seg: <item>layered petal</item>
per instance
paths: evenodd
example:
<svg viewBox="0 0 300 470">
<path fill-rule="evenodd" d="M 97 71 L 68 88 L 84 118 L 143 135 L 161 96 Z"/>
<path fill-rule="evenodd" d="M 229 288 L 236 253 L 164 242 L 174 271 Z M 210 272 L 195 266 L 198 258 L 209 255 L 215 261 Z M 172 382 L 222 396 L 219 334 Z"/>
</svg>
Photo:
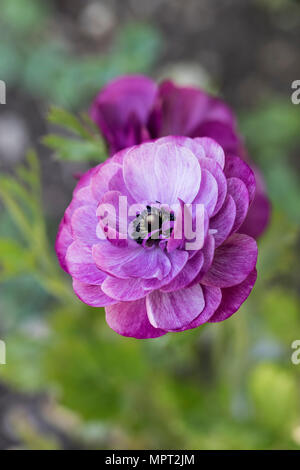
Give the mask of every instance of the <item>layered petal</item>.
<svg viewBox="0 0 300 470">
<path fill-rule="evenodd" d="M 250 273 L 255 267 L 257 259 L 257 246 L 255 240 L 247 235 L 239 234 L 234 234 L 215 250 L 213 262 L 209 270 L 202 279 L 201 283 L 208 285 L 224 288 L 234 286 L 243 282 Z"/>
<path fill-rule="evenodd" d="M 103 271 L 111 275 L 122 279 L 133 278 L 143 278 L 148 279 L 155 278 L 162 279 L 167 276 L 171 269 L 171 264 L 167 255 L 158 247 L 154 247 L 151 249 L 145 249 L 136 244 L 136 246 L 129 245 L 125 247 L 121 247 L 115 246 L 108 242 L 102 244 L 94 245 L 92 251 L 93 258 L 97 266 Z"/>
<path fill-rule="evenodd" d="M 209 158 L 200 158 L 199 161 L 202 172 L 205 168 L 205 170 L 209 171 L 216 181 L 218 188 L 218 198 L 212 215 L 217 214 L 224 202 L 226 197 L 227 191 L 227 181 L 225 176 L 219 164 L 211 159 Z"/>
<path fill-rule="evenodd" d="M 110 297 L 120 301 L 131 301 L 139 299 L 146 296 L 146 292 L 143 285 L 143 280 L 134 278 L 126 279 L 120 279 L 109 276 L 107 276 L 101 286 L 104 293 Z"/>
<path fill-rule="evenodd" d="M 151 143 L 144 144 L 142 149 L 137 147 L 130 150 L 126 155 L 124 161 L 124 179 L 128 190 L 137 202 L 150 201 L 158 201 L 164 204 L 177 204 L 179 198 L 187 203 L 192 202 L 198 192 L 201 179 L 201 171 L 197 159 L 192 152 L 188 149 L 175 143 Z"/>
<path fill-rule="evenodd" d="M 216 141 L 217 143 L 221 145 L 225 152 L 226 153 L 237 153 L 240 147 L 241 143 L 239 138 L 236 132 L 231 125 L 215 120 L 204 120 L 197 128 L 192 131 L 191 137 L 209 137 Z"/>
<path fill-rule="evenodd" d="M 157 290 L 147 295 L 146 300 L 147 315 L 151 324 L 156 328 L 160 328 L 166 330 L 173 330 L 181 328 L 188 324 L 201 313 L 205 305 L 203 293 L 201 286 L 199 284 L 192 287 L 186 288 L 173 292 L 167 293 Z"/>
<path fill-rule="evenodd" d="M 242 304 L 248 297 L 253 288 L 256 281 L 257 275 L 256 269 L 254 269 L 247 277 L 243 282 L 235 286 L 223 289 L 222 290 L 222 300 L 220 305 L 212 317 L 207 321 L 211 322 L 215 322 L 224 321 L 232 315 L 239 309 Z"/>
<path fill-rule="evenodd" d="M 229 236 L 232 231 L 236 218 L 236 206 L 233 197 L 229 194 L 227 194 L 225 201 L 222 207 L 216 216 L 213 217 L 210 221 L 210 228 L 213 232 L 215 243 L 215 248 L 221 245 Z"/>
<path fill-rule="evenodd" d="M 238 178 L 232 177 L 227 180 L 227 189 L 228 193 L 227 194 L 231 195 L 234 201 L 236 209 L 236 215 L 234 223 L 232 228 L 232 232 L 237 231 L 245 219 L 248 211 L 249 205 L 249 196 L 246 185 Z"/>
<path fill-rule="evenodd" d="M 200 271 L 203 265 L 204 260 L 204 256 L 202 252 L 198 251 L 192 258 L 188 260 L 184 267 L 173 280 L 169 283 L 161 287 L 161 291 L 166 292 L 170 292 L 178 290 L 183 288 L 189 285 L 193 281 Z"/>
<path fill-rule="evenodd" d="M 99 285 L 103 282 L 107 275 L 97 267 L 93 259 L 92 254 L 92 249 L 88 246 L 77 240 L 71 243 L 67 250 L 66 257 L 66 263 L 67 269 L 70 275 L 75 279 L 81 282 L 89 284 Z"/>
<path fill-rule="evenodd" d="M 118 301 L 109 297 L 102 291 L 101 286 L 97 285 L 91 285 L 81 282 L 77 280 L 73 279 L 73 288 L 75 293 L 81 301 L 92 307 L 103 307 L 117 303 Z"/>
<path fill-rule="evenodd" d="M 119 334 L 128 337 L 134 337 L 139 339 L 154 338 L 159 337 L 167 333 L 166 331 L 153 327 L 149 322 L 146 309 L 145 298 L 134 302 L 122 302 L 106 307 L 106 321 L 111 328 Z"/>
<path fill-rule="evenodd" d="M 208 286 L 202 286 L 203 294 L 204 296 L 205 306 L 203 310 L 198 317 L 197 317 L 190 323 L 184 327 L 176 331 L 182 331 L 198 327 L 203 324 L 207 322 L 214 317 L 215 312 L 217 311 L 222 299 L 222 289 L 216 287 Z"/>
<path fill-rule="evenodd" d="M 255 176 L 253 171 L 246 162 L 242 160 L 238 157 L 233 155 L 226 155 L 226 161 L 224 169 L 224 172 L 227 178 L 234 178 L 232 177 L 238 178 L 243 181 L 247 188 L 249 196 L 249 205 L 251 204 L 255 196 L 256 184 Z"/>
</svg>

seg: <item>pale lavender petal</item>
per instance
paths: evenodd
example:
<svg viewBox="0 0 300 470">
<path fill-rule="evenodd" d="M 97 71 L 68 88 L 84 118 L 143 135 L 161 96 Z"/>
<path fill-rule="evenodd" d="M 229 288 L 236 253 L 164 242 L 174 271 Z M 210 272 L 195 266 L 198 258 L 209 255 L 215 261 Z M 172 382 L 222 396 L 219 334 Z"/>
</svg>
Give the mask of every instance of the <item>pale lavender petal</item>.
<svg viewBox="0 0 300 470">
<path fill-rule="evenodd" d="M 55 243 L 55 249 L 60 265 L 64 271 L 68 272 L 68 271 L 65 259 L 66 253 L 68 248 L 73 241 L 72 234 L 71 236 L 70 226 L 66 224 L 65 220 L 65 216 L 60 223 Z"/>
<path fill-rule="evenodd" d="M 146 302 L 147 314 L 150 322 L 154 327 L 169 330 L 179 329 L 188 324 L 201 313 L 205 306 L 203 293 L 200 285 L 195 285 L 195 286 L 178 290 L 174 292 L 166 293 L 159 291 L 155 291 L 147 295 Z"/>
<path fill-rule="evenodd" d="M 239 234 L 233 234 L 227 241 L 216 249 L 213 262 L 209 270 L 202 279 L 201 283 L 208 285 L 224 288 L 234 286 L 243 282 L 250 273 L 255 267 L 257 259 L 257 246 L 255 240 L 247 235 Z"/>
<path fill-rule="evenodd" d="M 92 252 L 94 261 L 99 268 L 113 276 L 125 279 L 128 278 L 155 278 L 162 279 L 170 273 L 171 265 L 168 257 L 160 248 L 154 247 L 151 249 L 145 249 L 136 244 L 136 246 L 119 247 L 113 245 L 109 241 L 94 246 Z"/>
<path fill-rule="evenodd" d="M 190 286 L 192 286 L 200 282 L 203 277 L 205 274 L 210 268 L 212 264 L 214 258 L 215 248 L 215 240 L 213 235 L 209 234 L 208 233 L 207 239 L 206 237 L 205 243 L 202 250 L 201 250 L 204 258 L 203 259 L 203 263 L 201 268 L 198 274 L 195 278 L 190 284 Z"/>
<path fill-rule="evenodd" d="M 79 241 L 74 241 L 68 248 L 66 255 L 66 263 L 69 274 L 74 278 L 84 283 L 91 284 L 99 285 L 103 282 L 107 275 L 99 269 L 97 267 L 92 257 L 92 252 L 91 248 Z"/>
<path fill-rule="evenodd" d="M 205 156 L 206 158 L 210 158 L 216 161 L 221 167 L 223 170 L 225 163 L 225 155 L 222 147 L 216 141 L 211 138 L 207 137 L 197 137 L 193 139 L 193 140 L 204 148 L 205 152 Z"/>
<path fill-rule="evenodd" d="M 202 288 L 205 302 L 205 306 L 203 310 L 198 317 L 194 319 L 191 323 L 180 329 L 175 331 L 182 331 L 198 327 L 203 324 L 209 321 L 213 317 L 221 302 L 222 298 L 222 291 L 220 288 L 209 286 L 204 286 L 203 284 Z"/>
<path fill-rule="evenodd" d="M 233 225 L 235 221 L 236 217 L 236 208 L 235 203 L 231 195 L 227 194 L 225 201 L 222 207 L 216 216 L 213 217 L 210 221 L 210 229 L 217 231 L 213 234 L 215 241 L 215 248 L 221 245 L 229 236 L 232 231 Z"/>
<path fill-rule="evenodd" d="M 211 159 L 209 158 L 200 158 L 199 161 L 201 170 L 208 170 L 216 180 L 218 187 L 218 199 L 214 211 L 212 215 L 217 214 L 224 202 L 226 197 L 227 191 L 227 182 L 224 174 L 219 164 Z"/>
<path fill-rule="evenodd" d="M 77 280 L 73 279 L 73 288 L 75 293 L 82 302 L 93 307 L 103 307 L 117 303 L 118 301 L 110 298 L 102 291 L 101 286 L 97 285 L 91 285 L 81 282 Z"/>
<path fill-rule="evenodd" d="M 232 228 L 232 232 L 236 232 L 244 221 L 248 211 L 249 207 L 249 196 L 246 185 L 238 178 L 232 177 L 227 180 L 227 189 L 228 193 L 233 197 L 235 203 L 236 209 L 236 216 L 234 224 Z"/>
<path fill-rule="evenodd" d="M 91 181 L 91 188 L 94 198 L 99 202 L 105 192 L 109 190 L 109 182 L 118 171 L 121 168 L 120 165 L 109 160 L 99 168 L 98 171 L 93 174 Z"/>
<path fill-rule="evenodd" d="M 216 180 L 208 170 L 202 169 L 201 176 L 201 182 L 199 191 L 193 203 L 196 204 L 203 204 L 207 211 L 209 217 L 211 217 L 214 212 L 218 199 L 218 185 Z"/>
<path fill-rule="evenodd" d="M 255 194 L 256 185 L 255 176 L 253 171 L 246 162 L 242 160 L 238 157 L 233 155 L 227 155 L 224 170 L 224 172 L 227 178 L 231 178 L 234 177 L 238 178 L 244 182 L 247 188 L 249 195 L 249 205 L 251 204 L 254 198 Z"/>
<path fill-rule="evenodd" d="M 255 268 L 242 283 L 232 287 L 222 289 L 222 300 L 220 305 L 213 316 L 209 320 L 209 322 L 219 322 L 225 320 L 235 313 L 239 309 L 242 304 L 248 297 L 251 292 L 256 281 L 257 273 Z"/>
<path fill-rule="evenodd" d="M 131 301 L 139 299 L 146 296 L 145 291 L 143 287 L 143 280 L 134 278 L 128 279 L 120 279 L 109 276 L 104 280 L 101 287 L 104 293 L 110 297 L 120 301 Z"/>
<path fill-rule="evenodd" d="M 75 190 L 74 188 L 73 196 L 77 196 L 77 193 L 82 189 L 90 185 L 91 179 L 96 172 L 100 169 L 103 164 L 103 163 L 93 167 L 83 174 L 81 175 L 79 180 L 77 184 Z"/>
<path fill-rule="evenodd" d="M 189 137 L 181 136 L 174 136 L 170 135 L 170 136 L 161 137 L 161 138 L 155 141 L 158 143 L 175 143 L 183 146 L 187 148 L 192 151 L 193 154 L 198 158 L 202 158 L 206 156 L 205 150 L 203 146 L 198 142 L 197 143 L 197 139 L 193 139 Z"/>
<path fill-rule="evenodd" d="M 122 302 L 106 307 L 106 321 L 111 328 L 119 334 L 128 337 L 133 337 L 138 339 L 155 338 L 166 334 L 166 331 L 153 327 L 150 323 L 148 319 L 145 302 L 145 299 L 141 299 L 133 302 Z"/>
<path fill-rule="evenodd" d="M 161 291 L 166 292 L 170 292 L 178 290 L 183 288 L 190 284 L 195 278 L 198 274 L 203 265 L 204 260 L 204 256 L 202 252 L 198 251 L 185 265 L 183 269 L 179 273 L 170 283 L 165 285 L 161 287 Z"/>
<path fill-rule="evenodd" d="M 143 147 L 131 149 L 126 155 L 124 161 L 124 180 L 129 191 L 137 202 L 148 201 L 158 201 L 165 204 L 174 204 L 178 203 L 178 197 L 187 203 L 192 202 L 198 192 L 201 178 L 201 170 L 197 159 L 190 150 L 180 145 L 168 143 L 159 144 L 155 143 L 145 143 Z"/>
<path fill-rule="evenodd" d="M 125 184 L 125 182 L 123 176 L 123 170 L 121 167 L 111 178 L 108 184 L 108 189 L 111 191 L 117 191 L 122 194 L 122 195 L 127 197 L 127 201 L 128 205 L 129 206 L 135 203 L 135 201 L 132 197 Z"/>
<path fill-rule="evenodd" d="M 151 279 L 144 279 L 143 284 L 145 289 L 150 290 L 158 289 L 163 286 L 171 282 L 179 273 L 183 269 L 187 262 L 189 258 L 188 252 L 181 250 L 175 250 L 167 254 L 169 260 L 171 264 L 171 268 L 169 274 L 161 280 L 155 278 Z"/>
<path fill-rule="evenodd" d="M 71 223 L 71 227 L 72 235 L 74 240 L 78 240 L 85 244 L 89 246 L 99 242 L 96 233 L 96 228 L 98 221 L 96 215 L 95 207 L 91 206 L 81 206 L 80 208 L 76 209 L 72 216 Z"/>
</svg>

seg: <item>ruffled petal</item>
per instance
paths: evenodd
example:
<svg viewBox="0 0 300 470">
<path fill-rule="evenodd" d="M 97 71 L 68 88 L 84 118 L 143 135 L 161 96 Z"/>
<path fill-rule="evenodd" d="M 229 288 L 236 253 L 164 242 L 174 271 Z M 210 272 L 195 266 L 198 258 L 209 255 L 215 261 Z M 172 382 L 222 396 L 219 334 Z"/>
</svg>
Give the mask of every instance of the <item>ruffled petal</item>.
<svg viewBox="0 0 300 470">
<path fill-rule="evenodd" d="M 222 300 L 220 305 L 212 317 L 207 321 L 212 322 L 219 322 L 225 320 L 235 313 L 239 309 L 242 304 L 248 297 L 251 292 L 254 285 L 256 281 L 257 275 L 256 269 L 254 269 L 247 277 L 242 283 L 232 287 L 222 289 Z"/>
<path fill-rule="evenodd" d="M 59 225 L 59 227 L 58 232 L 55 243 L 55 249 L 60 265 L 64 271 L 68 272 L 68 271 L 65 259 L 67 250 L 73 241 L 73 240 L 71 232 L 70 225 L 66 223 L 65 219 L 65 215 Z"/>
<path fill-rule="evenodd" d="M 145 299 L 141 299 L 133 302 L 122 302 L 106 307 L 106 321 L 111 328 L 119 334 L 128 337 L 134 337 L 138 339 L 156 338 L 166 334 L 166 331 L 153 327 L 150 323 L 148 319 L 145 302 Z"/>
<path fill-rule="evenodd" d="M 120 279 L 108 276 L 102 284 L 102 289 L 104 293 L 110 297 L 120 301 L 131 301 L 139 299 L 146 296 L 145 291 L 143 287 L 143 280 L 134 278 L 128 279 Z"/>
<path fill-rule="evenodd" d="M 203 204 L 207 211 L 209 217 L 211 217 L 214 212 L 218 199 L 218 185 L 216 180 L 208 170 L 203 169 L 201 173 L 201 182 L 199 191 L 193 203 L 196 204 Z"/>
<path fill-rule="evenodd" d="M 75 210 L 72 216 L 71 222 L 71 226 L 72 234 L 74 240 L 78 240 L 87 245 L 91 247 L 94 244 L 99 242 L 96 233 L 96 229 L 98 221 L 96 215 L 95 207 L 91 206 L 82 206 Z"/>
<path fill-rule="evenodd" d="M 210 219 L 210 229 L 217 232 L 213 233 L 215 244 L 215 248 L 221 245 L 229 236 L 232 231 L 233 227 L 236 217 L 236 206 L 234 201 L 231 195 L 227 194 L 225 201 L 222 207 L 216 216 Z"/>
<path fill-rule="evenodd" d="M 234 177 L 238 178 L 243 181 L 247 188 L 249 195 L 249 205 L 251 204 L 255 196 L 256 184 L 255 176 L 253 171 L 247 163 L 236 156 L 232 155 L 227 155 L 224 170 L 224 172 L 227 178 L 231 178 Z"/>
<path fill-rule="evenodd" d="M 157 290 L 147 295 L 146 300 L 147 315 L 151 324 L 156 328 L 161 328 L 165 330 L 173 330 L 181 328 L 188 324 L 201 313 L 205 305 L 203 293 L 202 289 L 200 285 L 195 285 L 195 286 L 178 290 L 174 292 L 166 293 Z"/>
<path fill-rule="evenodd" d="M 222 291 L 220 288 L 208 286 L 202 286 L 203 293 L 205 302 L 205 306 L 203 310 L 198 317 L 194 319 L 191 323 L 180 329 L 175 331 L 182 331 L 198 327 L 203 324 L 209 321 L 213 317 L 221 302 L 222 298 Z"/>
<path fill-rule="evenodd" d="M 203 265 L 204 260 L 204 256 L 202 252 L 198 251 L 186 264 L 182 270 L 179 273 L 170 283 L 165 285 L 161 287 L 161 291 L 166 292 L 170 292 L 178 290 L 183 288 L 190 284 L 195 278 L 198 274 Z"/>
<path fill-rule="evenodd" d="M 187 262 L 189 258 L 188 252 L 181 250 L 175 250 L 167 254 L 169 260 L 171 264 L 171 268 L 169 274 L 161 280 L 155 278 L 151 279 L 145 279 L 143 283 L 145 289 L 150 290 L 158 289 L 163 286 L 171 282 L 179 273 L 183 269 Z"/>
<path fill-rule="evenodd" d="M 218 163 L 221 167 L 223 170 L 225 163 L 225 156 L 223 148 L 216 141 L 209 137 L 197 137 L 193 139 L 193 141 L 201 145 L 204 149 L 206 158 L 210 158 Z"/>
<path fill-rule="evenodd" d="M 93 174 L 91 181 L 91 189 L 93 196 L 98 203 L 103 196 L 109 189 L 109 185 L 110 181 L 116 174 L 120 168 L 120 165 L 109 160 L 99 167 L 98 171 Z"/>
<path fill-rule="evenodd" d="M 215 248 L 215 240 L 213 235 L 209 234 L 208 235 L 206 239 L 202 250 L 201 251 L 203 255 L 203 263 L 201 268 L 198 274 L 197 275 L 190 284 L 190 286 L 192 286 L 200 282 L 203 277 L 205 274 L 210 268 L 212 264 L 214 258 Z"/>
<path fill-rule="evenodd" d="M 201 170 L 208 170 L 212 175 L 216 181 L 218 186 L 218 199 L 214 210 L 212 215 L 217 214 L 224 202 L 226 197 L 227 191 L 227 181 L 223 172 L 219 164 L 211 159 L 209 158 L 200 158 L 199 161 Z"/>
<path fill-rule="evenodd" d="M 119 247 L 113 245 L 107 241 L 108 242 L 94 245 L 92 251 L 94 261 L 99 268 L 113 276 L 125 279 L 130 278 L 144 278 L 148 279 L 153 278 L 163 279 L 170 272 L 171 264 L 166 254 L 159 248 L 155 247 L 151 249 L 145 249 L 136 244 L 136 246 Z"/>
<path fill-rule="evenodd" d="M 124 159 L 124 179 L 128 190 L 137 202 L 150 201 L 158 201 L 164 204 L 176 204 L 179 198 L 187 203 L 192 202 L 198 192 L 201 178 L 201 171 L 197 159 L 192 152 L 188 149 L 175 143 L 174 144 L 168 143 L 159 144 L 155 143 L 145 143 L 142 148 L 132 148 L 126 155 Z"/>
<path fill-rule="evenodd" d="M 227 180 L 227 188 L 228 194 L 230 194 L 234 200 L 236 208 L 236 217 L 232 228 L 232 232 L 237 231 L 245 219 L 248 211 L 249 205 L 249 196 L 246 185 L 238 178 L 232 177 Z"/>
<path fill-rule="evenodd" d="M 109 297 L 102 291 L 101 286 L 97 285 L 91 285 L 81 282 L 77 280 L 73 279 L 73 288 L 75 293 L 80 300 L 86 304 L 95 307 L 103 307 L 117 303 L 118 301 Z"/>
<path fill-rule="evenodd" d="M 233 234 L 229 239 L 215 250 L 215 254 L 213 262 L 209 270 L 202 279 L 201 283 L 208 285 L 224 288 L 234 286 L 243 282 L 250 273 L 255 267 L 257 259 L 257 246 L 255 240 L 247 235 L 239 234 Z"/>
<path fill-rule="evenodd" d="M 101 285 L 101 284 L 107 276 L 104 272 L 98 269 L 92 257 L 92 252 L 91 247 L 88 246 L 79 241 L 74 241 L 68 248 L 66 255 L 66 263 L 67 269 L 70 275 L 75 279 L 81 282 L 89 284 Z"/>
</svg>

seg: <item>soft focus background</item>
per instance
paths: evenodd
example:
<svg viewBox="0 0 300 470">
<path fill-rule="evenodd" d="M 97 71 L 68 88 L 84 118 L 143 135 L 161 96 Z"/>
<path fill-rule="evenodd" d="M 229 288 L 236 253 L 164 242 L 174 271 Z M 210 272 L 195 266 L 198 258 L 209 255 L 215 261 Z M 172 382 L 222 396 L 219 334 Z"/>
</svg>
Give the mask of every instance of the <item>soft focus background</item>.
<svg viewBox="0 0 300 470">
<path fill-rule="evenodd" d="M 300 107 L 291 103 L 291 82 L 300 78 L 300 4 L 291 0 L 155 0 L 0 0 L 0 79 L 7 83 L 7 104 L 0 107 L 0 339 L 5 340 L 7 348 L 7 365 L 0 365 L 0 448 L 55 449 L 90 448 L 105 449 L 300 449 L 300 366 L 291 362 L 291 343 L 300 338 L 300 174 Z M 262 169 L 273 205 L 272 223 L 259 243 L 259 278 L 253 293 L 239 312 L 226 322 L 152 340 L 139 341 L 118 336 L 105 323 L 103 310 L 86 307 L 72 294 L 70 278 L 58 268 L 53 246 L 59 220 L 70 199 L 75 182 L 73 174 L 89 167 L 89 162 L 80 162 L 80 152 L 75 153 L 76 162 L 60 160 L 41 143 L 42 136 L 56 128 L 47 124 L 46 115 L 51 103 L 74 112 L 86 111 L 94 95 L 110 78 L 125 73 L 146 73 L 157 79 L 169 77 L 180 83 L 200 86 L 223 97 L 235 109 L 252 158 Z"/>
</svg>

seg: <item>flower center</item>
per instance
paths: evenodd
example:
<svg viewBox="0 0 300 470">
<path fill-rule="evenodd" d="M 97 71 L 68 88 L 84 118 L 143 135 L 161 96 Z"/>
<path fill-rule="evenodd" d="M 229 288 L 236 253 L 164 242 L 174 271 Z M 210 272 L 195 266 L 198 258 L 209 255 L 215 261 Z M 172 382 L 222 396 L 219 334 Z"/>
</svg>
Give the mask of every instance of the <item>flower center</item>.
<svg viewBox="0 0 300 470">
<path fill-rule="evenodd" d="M 145 210 L 136 214 L 137 216 L 133 223 L 133 230 L 132 237 L 137 243 L 148 247 L 158 243 L 164 240 L 168 240 L 173 230 L 175 218 L 174 212 L 167 210 L 165 207 L 159 206 L 160 207 L 147 205 Z"/>
</svg>

